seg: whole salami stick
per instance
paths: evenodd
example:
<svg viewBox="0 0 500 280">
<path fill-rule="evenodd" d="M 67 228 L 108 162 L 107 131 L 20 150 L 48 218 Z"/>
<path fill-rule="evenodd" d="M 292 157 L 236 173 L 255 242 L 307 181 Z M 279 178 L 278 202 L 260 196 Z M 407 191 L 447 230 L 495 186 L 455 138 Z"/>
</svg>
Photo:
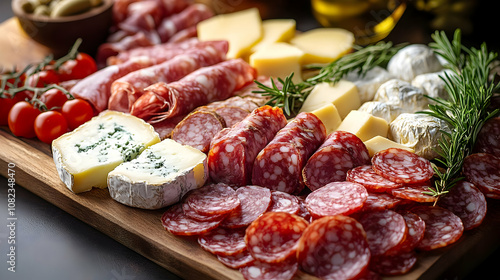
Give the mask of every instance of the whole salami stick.
<svg viewBox="0 0 500 280">
<path fill-rule="evenodd" d="M 234 92 L 254 80 L 256 76 L 256 70 L 242 59 L 231 59 L 212 66 L 201 68 L 191 73 L 178 81 L 167 84 L 160 82 L 152 85 L 145 89 L 145 93 L 134 103 L 131 109 L 131 114 L 138 117 L 153 123 L 158 122 L 179 115 L 188 113 L 197 107 L 208 103 L 214 101 L 226 99 L 232 96 Z"/>
<path fill-rule="evenodd" d="M 286 125 L 287 121 L 281 109 L 267 105 L 256 109 L 244 119 L 230 128 L 223 129 L 216 135 L 212 141 L 208 157 L 208 163 L 211 178 L 216 182 L 223 182 L 230 185 L 237 186 L 242 186 L 250 183 L 253 165 L 256 156 L 272 139 L 278 131 Z"/>
<path fill-rule="evenodd" d="M 162 82 L 169 83 L 178 80 L 199 68 L 216 64 L 225 60 L 228 47 L 228 41 L 211 41 L 200 43 L 200 45 L 187 50 L 182 54 L 180 54 L 162 63 L 158 64 L 132 72 L 114 81 L 111 87 L 111 96 L 108 103 L 108 109 L 124 112 L 129 112 L 135 101 L 143 94 L 143 90 L 147 87 L 158 82 Z"/>
<path fill-rule="evenodd" d="M 252 183 L 256 185 L 263 186 L 271 189 L 293 194 L 299 193 L 304 187 L 301 174 L 303 168 L 311 154 L 322 144 L 326 137 L 326 130 L 324 125 L 320 119 L 311 113 L 302 112 L 296 118 L 279 131 L 275 137 L 257 156 L 255 160 L 252 176 Z"/>
</svg>

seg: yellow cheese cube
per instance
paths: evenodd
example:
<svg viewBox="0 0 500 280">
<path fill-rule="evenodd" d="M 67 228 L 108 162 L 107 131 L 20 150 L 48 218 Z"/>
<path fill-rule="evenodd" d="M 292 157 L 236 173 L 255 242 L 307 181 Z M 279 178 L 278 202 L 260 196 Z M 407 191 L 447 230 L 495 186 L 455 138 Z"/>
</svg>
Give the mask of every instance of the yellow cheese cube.
<svg viewBox="0 0 500 280">
<path fill-rule="evenodd" d="M 315 86 L 302 105 L 300 112 L 310 112 L 330 103 L 334 104 L 337 109 L 339 114 L 343 120 L 351 110 L 355 110 L 359 108 L 361 104 L 359 97 L 358 90 L 354 83 L 344 80 L 340 80 L 337 84 L 321 83 Z"/>
<path fill-rule="evenodd" d="M 296 28 L 296 21 L 292 19 L 270 19 L 262 21 L 263 34 L 262 38 L 256 45 L 252 47 L 251 52 L 253 53 L 258 50 L 264 46 L 274 43 L 281 42 L 288 42 L 294 37 Z"/>
<path fill-rule="evenodd" d="M 290 42 L 300 48 L 305 52 L 302 62 L 304 65 L 316 63 L 322 64 L 329 63 L 337 59 L 351 50 L 354 43 L 354 34 L 342 28 L 316 28 L 296 35 Z"/>
<path fill-rule="evenodd" d="M 390 148 L 398 148 L 407 150 L 411 152 L 414 152 L 414 150 L 404 145 L 395 142 L 385 137 L 380 136 L 376 136 L 364 142 L 369 152 L 370 156 L 372 156 L 376 153 L 383 150 Z"/>
<path fill-rule="evenodd" d="M 315 115 L 322 121 L 325 126 L 327 135 L 333 132 L 334 131 L 338 128 L 342 121 L 336 107 L 332 104 L 330 103 L 322 107 L 311 112 Z"/>
<path fill-rule="evenodd" d="M 295 83 L 302 81 L 300 60 L 304 53 L 299 49 L 287 43 L 274 43 L 263 47 L 250 56 L 250 65 L 256 69 L 258 74 L 264 76 L 284 78 L 294 72 L 293 80 Z"/>
<path fill-rule="evenodd" d="M 388 129 L 389 127 L 387 121 L 381 118 L 375 117 L 368 113 L 360 111 L 352 110 L 346 117 L 340 125 L 337 130 L 346 131 L 350 132 L 354 134 L 359 137 L 362 141 L 366 141 L 376 136 L 380 136 L 387 137 Z"/>
<path fill-rule="evenodd" d="M 257 7 L 244 10 L 227 14 L 220 14 L 205 20 L 197 24 L 197 33 L 200 41 L 221 40 L 227 40 L 229 43 L 228 58 L 239 58 L 244 56 L 262 37 L 262 21 Z"/>
</svg>

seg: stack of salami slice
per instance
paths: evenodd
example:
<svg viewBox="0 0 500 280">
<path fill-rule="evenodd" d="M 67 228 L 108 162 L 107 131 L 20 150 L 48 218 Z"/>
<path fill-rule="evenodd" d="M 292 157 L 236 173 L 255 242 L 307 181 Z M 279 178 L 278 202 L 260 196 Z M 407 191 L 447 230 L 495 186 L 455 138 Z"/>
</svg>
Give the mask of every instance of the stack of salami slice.
<svg viewBox="0 0 500 280">
<path fill-rule="evenodd" d="M 365 279 L 409 273 L 418 261 L 419 252 L 433 250 L 451 245 L 461 238 L 464 231 L 480 226 L 486 214 L 486 198 L 479 188 L 467 181 L 461 181 L 435 205 L 435 198 L 428 193 L 432 183 L 434 172 L 430 161 L 405 150 L 393 148 L 380 151 L 370 158 L 362 141 L 350 132 L 337 131 L 325 136 L 323 125 L 313 115 L 305 113 L 288 122 L 284 121 L 281 110 L 268 106 L 258 108 L 234 126 L 222 130 L 214 137 L 208 153 L 212 183 L 187 195 L 183 201 L 167 210 L 162 217 L 163 224 L 168 231 L 177 235 L 197 235 L 199 245 L 228 267 L 239 270 L 245 279 L 292 279 L 299 270 L 323 279 Z M 494 174 L 492 170 L 486 169 L 489 175 Z M 226 197 L 217 200 L 211 197 Z"/>
</svg>

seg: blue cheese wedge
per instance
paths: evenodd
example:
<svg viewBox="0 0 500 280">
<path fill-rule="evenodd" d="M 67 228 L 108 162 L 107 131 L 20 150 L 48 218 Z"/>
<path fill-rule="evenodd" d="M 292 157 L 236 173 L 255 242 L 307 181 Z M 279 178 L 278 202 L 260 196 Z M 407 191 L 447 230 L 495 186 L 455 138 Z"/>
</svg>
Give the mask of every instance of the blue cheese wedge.
<svg viewBox="0 0 500 280">
<path fill-rule="evenodd" d="M 121 164 L 108 174 L 108 187 L 111 197 L 115 200 L 129 206 L 145 209 L 158 209 L 176 203 L 189 191 L 203 186 L 208 177 L 207 158 L 206 154 L 192 147 L 180 144 L 170 139 L 166 139 L 158 143 L 151 146 L 135 159 L 129 162 L 125 162 Z"/>
<path fill-rule="evenodd" d="M 75 193 L 90 191 L 93 187 L 100 188 L 107 188 L 107 174 L 121 163 L 132 160 L 147 147 L 160 141 L 159 137 L 152 126 L 141 119 L 128 114 L 112 111 L 105 111 L 71 132 L 65 134 L 53 141 L 52 146 L 53 158 L 60 178 L 69 189 Z"/>
</svg>

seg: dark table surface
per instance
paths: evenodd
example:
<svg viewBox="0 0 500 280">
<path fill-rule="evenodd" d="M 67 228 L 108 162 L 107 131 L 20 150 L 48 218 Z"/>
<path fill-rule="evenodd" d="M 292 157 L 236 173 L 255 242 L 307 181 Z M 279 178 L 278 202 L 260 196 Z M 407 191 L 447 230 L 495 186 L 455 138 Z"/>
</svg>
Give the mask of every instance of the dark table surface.
<svg viewBox="0 0 500 280">
<path fill-rule="evenodd" d="M 102 280 L 181 279 L 163 268 L 44 200 L 28 191 L 17 184 L 15 205 L 16 221 L 15 235 L 16 243 L 16 273 L 8 271 L 9 237 L 10 233 L 8 215 L 7 179 L 0 176 L 0 221 L 4 221 L 0 227 L 0 279 L 22 280 L 27 279 L 49 280 L 60 279 L 87 280 Z M 417 43 L 429 41 L 430 37 L 423 25 L 428 20 L 427 16 L 417 16 L 410 9 L 403 17 L 399 25 L 389 37 L 388 40 Z M 500 260 L 500 249 L 491 247 L 492 254 L 487 255 L 484 260 L 475 260 L 479 265 L 471 267 L 468 275 L 458 275 L 456 271 L 464 269 L 455 267 L 448 271 L 441 279 L 490 279 L 497 278 L 497 267 Z M 490 27 L 496 19 L 486 8 L 481 20 L 476 23 L 477 29 L 465 39 L 475 43 L 485 40 L 491 48 L 497 48 L 498 42 Z M 288 7 L 283 16 L 284 18 L 289 13 L 303 16 L 296 17 L 299 30 L 306 30 L 317 26 L 317 23 L 311 20 L 307 10 L 303 13 L 297 13 L 296 9 L 303 9 L 296 5 Z M 0 0 L 0 22 L 12 17 L 9 0 Z M 301 1 L 289 1 L 296 4 Z"/>
</svg>

